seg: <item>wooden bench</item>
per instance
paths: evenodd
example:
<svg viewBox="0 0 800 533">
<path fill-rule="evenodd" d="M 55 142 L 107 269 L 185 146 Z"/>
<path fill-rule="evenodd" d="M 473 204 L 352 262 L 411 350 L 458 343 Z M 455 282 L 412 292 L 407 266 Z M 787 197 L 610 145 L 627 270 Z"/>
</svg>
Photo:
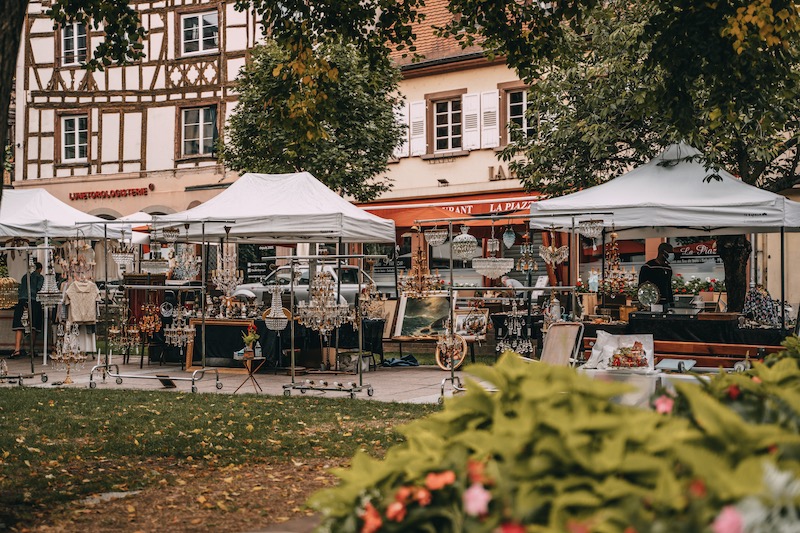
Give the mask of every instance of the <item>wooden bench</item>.
<svg viewBox="0 0 800 533">
<path fill-rule="evenodd" d="M 783 350 L 783 346 L 771 346 L 716 343 L 690 342 L 654 340 L 655 364 L 659 363 L 662 359 L 694 359 L 697 367 L 717 367 L 732 368 L 736 362 L 744 360 L 748 356 L 753 360 L 759 360 L 766 356 Z M 584 357 L 588 360 L 597 338 L 584 337 L 583 341 Z"/>
</svg>

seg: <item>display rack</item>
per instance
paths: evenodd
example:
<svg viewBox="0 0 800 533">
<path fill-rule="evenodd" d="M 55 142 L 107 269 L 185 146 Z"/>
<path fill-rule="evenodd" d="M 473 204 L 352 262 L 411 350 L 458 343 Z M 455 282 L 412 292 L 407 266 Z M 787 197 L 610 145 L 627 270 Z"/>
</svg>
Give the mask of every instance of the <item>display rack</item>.
<svg viewBox="0 0 800 533">
<path fill-rule="evenodd" d="M 283 385 L 283 392 L 285 396 L 290 396 L 292 391 L 296 390 L 305 395 L 306 391 L 344 392 L 349 394 L 350 398 L 355 398 L 357 393 L 365 390 L 368 396 L 373 396 L 374 390 L 372 386 L 363 382 L 363 317 L 357 296 L 354 306 L 358 335 L 358 354 L 356 362 L 358 382 L 333 381 L 308 379 L 300 383 L 296 380 L 295 314 L 290 322 L 291 332 L 290 368 L 291 382 Z M 290 272 L 294 272 L 294 268 L 302 262 L 336 260 L 338 266 L 342 265 L 341 261 L 348 259 L 358 260 L 363 274 L 364 270 L 364 260 L 369 259 L 378 259 L 387 257 L 383 255 L 324 255 L 290 256 L 276 257 L 277 260 L 289 260 Z M 290 303 L 295 306 L 294 288 L 295 282 L 295 275 L 290 275 Z M 359 275 L 358 282 L 358 294 L 360 295 L 362 291 L 363 276 Z M 340 286 L 337 292 L 337 302 L 341 297 Z M 311 265 L 309 265 L 309 283 L 311 279 Z M 337 280 L 341 283 L 341 276 Z M 309 285 L 309 298 L 311 286 Z"/>
</svg>

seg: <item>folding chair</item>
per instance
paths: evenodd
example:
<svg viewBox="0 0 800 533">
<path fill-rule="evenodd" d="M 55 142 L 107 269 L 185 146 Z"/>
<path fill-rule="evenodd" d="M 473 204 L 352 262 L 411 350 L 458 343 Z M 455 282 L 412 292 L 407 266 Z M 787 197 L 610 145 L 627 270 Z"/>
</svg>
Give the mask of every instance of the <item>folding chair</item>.
<svg viewBox="0 0 800 533">
<path fill-rule="evenodd" d="M 583 336 L 584 325 L 580 322 L 558 322 L 549 326 L 544 341 L 540 362 L 558 366 L 574 366 L 577 361 Z"/>
</svg>

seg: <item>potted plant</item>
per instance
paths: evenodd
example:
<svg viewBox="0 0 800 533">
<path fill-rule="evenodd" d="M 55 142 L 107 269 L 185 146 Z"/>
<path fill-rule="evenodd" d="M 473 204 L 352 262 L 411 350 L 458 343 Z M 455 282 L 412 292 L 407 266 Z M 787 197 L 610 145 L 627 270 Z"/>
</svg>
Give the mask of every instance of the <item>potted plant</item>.
<svg viewBox="0 0 800 533">
<path fill-rule="evenodd" d="M 248 325 L 247 332 L 242 334 L 242 338 L 245 344 L 244 359 L 254 359 L 254 342 L 258 340 L 260 337 L 256 329 L 255 324 L 252 323 Z"/>
</svg>

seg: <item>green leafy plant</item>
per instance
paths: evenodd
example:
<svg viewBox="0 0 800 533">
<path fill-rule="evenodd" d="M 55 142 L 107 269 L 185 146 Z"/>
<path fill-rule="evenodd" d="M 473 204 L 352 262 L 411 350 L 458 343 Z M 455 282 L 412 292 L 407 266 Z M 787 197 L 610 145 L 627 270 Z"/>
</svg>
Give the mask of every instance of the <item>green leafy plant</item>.
<svg viewBox="0 0 800 533">
<path fill-rule="evenodd" d="M 797 434 L 775 424 L 750 424 L 699 386 L 687 385 L 680 390 L 693 417 L 670 416 L 664 408 L 655 412 L 620 405 L 613 400 L 629 390 L 625 385 L 590 380 L 571 369 L 524 363 L 514 354 L 504 356 L 495 367 L 473 367 L 469 371 L 498 390 L 492 394 L 470 379 L 465 394 L 448 401 L 445 410 L 401 429 L 407 441 L 390 449 L 383 461 L 356 455 L 351 469 L 340 471 L 340 486 L 316 494 L 309 503 L 323 513 L 322 530 L 345 531 L 534 531 L 701 531 L 708 527 L 723 507 L 759 492 L 764 460 L 774 461 L 795 473 L 797 464 L 783 461 L 782 449 L 800 442 Z"/>
</svg>

